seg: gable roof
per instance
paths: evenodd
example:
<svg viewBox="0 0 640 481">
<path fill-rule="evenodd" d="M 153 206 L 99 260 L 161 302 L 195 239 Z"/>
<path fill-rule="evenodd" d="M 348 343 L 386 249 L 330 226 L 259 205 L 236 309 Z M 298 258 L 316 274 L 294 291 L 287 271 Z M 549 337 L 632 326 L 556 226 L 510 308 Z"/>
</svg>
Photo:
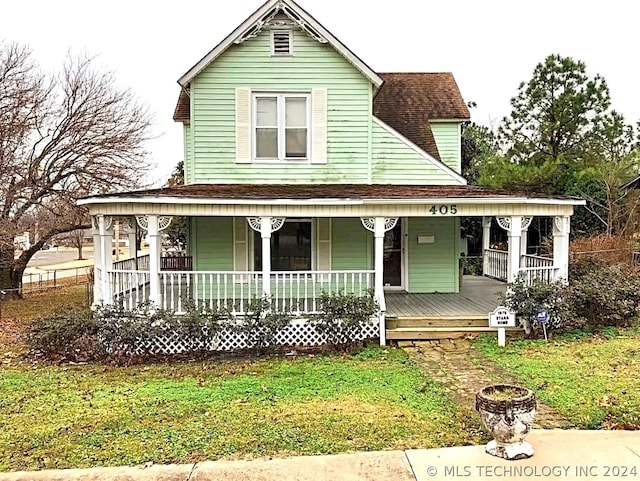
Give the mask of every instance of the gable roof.
<svg viewBox="0 0 640 481">
<path fill-rule="evenodd" d="M 468 108 L 463 99 L 452 73 L 448 72 L 441 73 L 381 73 L 384 83 L 375 96 L 373 105 L 374 115 L 406 137 L 435 158 L 441 160 L 430 124 L 430 120 L 468 120 L 470 116 Z"/>
<path fill-rule="evenodd" d="M 470 119 L 469 110 L 463 99 L 457 84 L 451 72 L 398 72 L 394 73 L 381 73 L 384 83 L 373 100 L 373 114 L 380 119 L 437 159 L 441 160 L 430 123 L 431 120 L 466 120 Z"/>
<path fill-rule="evenodd" d="M 281 12 L 286 15 L 300 28 L 320 42 L 329 44 L 374 84 L 377 89 L 382 83 L 382 78 L 318 22 L 309 14 L 292 0 L 268 0 L 229 35 L 180 78 L 177 82 L 183 87 L 187 87 L 192 79 L 196 76 L 232 45 L 236 43 L 240 43 L 258 34 L 264 27 L 277 13 Z"/>
<path fill-rule="evenodd" d="M 405 110 L 426 115 L 429 120 L 467 120 L 471 117 L 468 108 L 462 97 L 458 86 L 451 72 L 398 72 L 394 73 L 379 73 L 385 82 L 382 89 L 378 92 L 376 100 L 384 103 L 385 96 L 389 96 L 395 99 L 395 105 L 401 102 Z"/>
</svg>

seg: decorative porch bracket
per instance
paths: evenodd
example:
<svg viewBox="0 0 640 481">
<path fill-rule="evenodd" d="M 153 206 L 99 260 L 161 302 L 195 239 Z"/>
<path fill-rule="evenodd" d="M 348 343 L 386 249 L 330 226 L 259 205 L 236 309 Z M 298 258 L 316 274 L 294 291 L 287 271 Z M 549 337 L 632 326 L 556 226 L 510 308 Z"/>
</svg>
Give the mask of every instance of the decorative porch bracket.
<svg viewBox="0 0 640 481">
<path fill-rule="evenodd" d="M 553 224 L 553 260 L 555 268 L 555 280 L 562 280 L 564 283 L 568 281 L 569 244 L 570 224 L 570 216 L 555 216 Z"/>
<path fill-rule="evenodd" d="M 383 272 L 384 268 L 384 237 L 386 232 L 394 228 L 399 218 L 374 217 L 376 218 L 361 218 L 361 222 L 365 229 L 374 233 L 374 291 L 375 297 L 379 304 L 380 309 L 382 313 L 386 310 L 384 295 Z M 386 337 L 384 315 L 380 315 L 380 345 L 386 345 Z"/>
<path fill-rule="evenodd" d="M 271 234 L 281 229 L 285 221 L 285 217 L 247 217 L 248 224 L 255 232 L 260 232 L 262 241 L 262 273 L 263 295 L 268 297 L 271 293 L 271 281 L 270 277 L 271 271 Z"/>
<path fill-rule="evenodd" d="M 532 219 L 519 216 L 513 216 L 509 217 L 496 217 L 499 226 L 508 232 L 508 251 L 507 274 L 507 282 L 511 283 L 515 281 L 518 275 L 520 269 L 521 245 L 522 231 L 529 227 Z"/>
<path fill-rule="evenodd" d="M 173 217 L 167 216 L 148 215 L 144 216 L 136 216 L 136 221 L 138 226 L 147 232 L 149 244 L 149 275 L 150 279 L 149 300 L 153 305 L 160 306 L 161 301 L 160 290 L 160 261 L 162 240 L 161 232 L 167 228 L 171 223 Z"/>
</svg>

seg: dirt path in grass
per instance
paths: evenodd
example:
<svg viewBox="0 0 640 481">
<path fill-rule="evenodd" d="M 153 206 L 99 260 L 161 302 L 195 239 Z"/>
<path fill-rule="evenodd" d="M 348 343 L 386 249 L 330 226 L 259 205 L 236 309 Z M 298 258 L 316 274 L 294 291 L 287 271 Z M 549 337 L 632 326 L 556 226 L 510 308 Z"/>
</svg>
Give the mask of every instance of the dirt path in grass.
<svg viewBox="0 0 640 481">
<path fill-rule="evenodd" d="M 486 385 L 499 383 L 512 384 L 516 381 L 503 369 L 496 365 L 472 347 L 467 340 L 441 340 L 439 341 L 403 342 L 399 344 L 419 367 L 434 380 L 442 384 L 448 392 L 459 404 L 471 410 L 475 410 L 475 393 Z M 546 429 L 571 427 L 570 423 L 551 407 L 538 402 L 538 409 L 533 427 Z"/>
</svg>

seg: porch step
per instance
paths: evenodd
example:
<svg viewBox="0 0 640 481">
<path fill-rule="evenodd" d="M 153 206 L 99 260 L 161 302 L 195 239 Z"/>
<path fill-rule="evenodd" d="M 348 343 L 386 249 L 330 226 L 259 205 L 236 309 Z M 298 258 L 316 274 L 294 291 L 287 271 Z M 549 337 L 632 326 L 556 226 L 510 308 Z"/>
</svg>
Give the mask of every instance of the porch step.
<svg viewBox="0 0 640 481">
<path fill-rule="evenodd" d="M 471 333 L 496 332 L 495 328 L 489 327 L 488 316 L 480 315 L 460 315 L 458 316 L 406 316 L 390 317 L 386 319 L 386 335 L 388 340 L 424 340 L 451 339 L 460 338 Z M 521 328 L 506 328 L 511 331 L 519 331 Z"/>
<path fill-rule="evenodd" d="M 446 327 L 450 329 L 452 328 L 475 327 L 488 327 L 488 316 L 478 316 L 468 315 L 466 316 L 437 316 L 403 317 L 388 317 L 386 325 L 387 329 L 406 328 Z"/>
</svg>

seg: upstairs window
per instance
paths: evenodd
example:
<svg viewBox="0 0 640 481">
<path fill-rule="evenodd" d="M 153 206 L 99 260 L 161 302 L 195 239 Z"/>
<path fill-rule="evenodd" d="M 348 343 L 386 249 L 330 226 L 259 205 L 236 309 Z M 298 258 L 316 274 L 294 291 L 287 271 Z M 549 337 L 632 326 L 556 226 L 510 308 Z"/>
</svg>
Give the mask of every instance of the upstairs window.
<svg viewBox="0 0 640 481">
<path fill-rule="evenodd" d="M 292 32 L 288 30 L 275 30 L 271 32 L 272 50 L 272 55 L 277 56 L 288 56 L 292 55 Z"/>
<path fill-rule="evenodd" d="M 309 160 L 309 140 L 310 94 L 290 94 L 255 94 L 254 99 L 255 124 L 254 133 L 254 159 L 259 160 Z"/>
</svg>

